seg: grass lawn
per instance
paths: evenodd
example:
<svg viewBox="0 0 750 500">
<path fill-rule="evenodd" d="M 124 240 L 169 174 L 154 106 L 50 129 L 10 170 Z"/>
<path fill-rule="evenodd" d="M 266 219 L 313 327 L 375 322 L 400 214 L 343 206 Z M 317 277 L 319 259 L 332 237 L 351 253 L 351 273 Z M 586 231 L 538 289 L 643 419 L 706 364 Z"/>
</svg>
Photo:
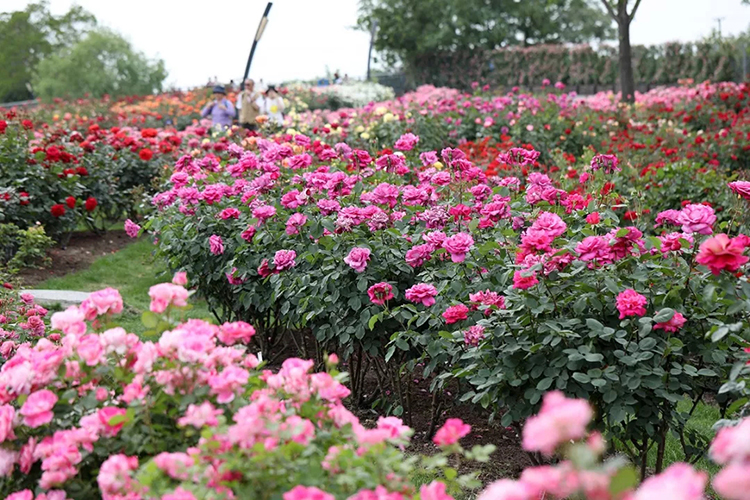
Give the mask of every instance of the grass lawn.
<svg viewBox="0 0 750 500">
<path fill-rule="evenodd" d="M 144 238 L 113 254 L 98 258 L 88 269 L 56 278 L 49 279 L 39 284 L 34 288 L 43 289 L 74 290 L 90 292 L 109 287 L 117 288 L 123 297 L 124 309 L 120 324 L 129 332 L 141 334 L 147 329 L 141 323 L 140 317 L 143 312 L 148 310 L 150 301 L 148 291 L 152 285 L 171 280 L 171 276 L 164 265 L 152 256 L 153 245 L 149 240 Z M 194 308 L 187 313 L 187 317 L 200 318 L 211 318 L 212 316 L 203 301 L 194 298 L 190 301 Z"/>
</svg>

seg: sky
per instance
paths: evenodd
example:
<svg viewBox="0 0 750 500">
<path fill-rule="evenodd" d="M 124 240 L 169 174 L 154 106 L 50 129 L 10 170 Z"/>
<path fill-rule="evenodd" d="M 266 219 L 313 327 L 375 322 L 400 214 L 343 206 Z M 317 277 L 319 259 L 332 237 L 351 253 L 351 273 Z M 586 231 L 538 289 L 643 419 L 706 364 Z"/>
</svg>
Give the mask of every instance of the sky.
<svg viewBox="0 0 750 500">
<path fill-rule="evenodd" d="M 164 59 L 169 74 L 166 83 L 182 88 L 205 84 L 213 76 L 224 82 L 241 78 L 259 21 L 267 4 L 266 0 L 221 0 L 210 2 L 199 0 L 48 0 L 53 14 L 62 14 L 72 5 L 77 3 L 94 14 L 102 25 L 120 32 L 139 50 L 150 56 Z M 355 30 L 358 0 L 275 0 L 269 15 L 269 21 L 255 54 L 249 76 L 268 84 L 298 79 L 309 80 L 336 71 L 354 78 L 362 78 L 366 73 L 369 34 Z M 631 43 L 636 44 L 655 44 L 671 41 L 693 41 L 707 35 L 719 25 L 715 18 L 721 18 L 722 34 L 738 34 L 750 27 L 750 6 L 741 6 L 741 0 L 643 0 L 631 27 Z M 31 1 L 25 0 L 0 0 L 0 11 L 22 10 Z"/>
</svg>

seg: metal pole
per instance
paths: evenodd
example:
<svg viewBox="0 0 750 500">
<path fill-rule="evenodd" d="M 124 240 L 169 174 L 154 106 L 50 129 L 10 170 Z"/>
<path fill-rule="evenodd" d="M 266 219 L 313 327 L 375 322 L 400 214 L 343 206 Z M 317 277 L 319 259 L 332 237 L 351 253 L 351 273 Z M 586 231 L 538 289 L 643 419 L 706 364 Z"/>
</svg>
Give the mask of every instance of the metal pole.
<svg viewBox="0 0 750 500">
<path fill-rule="evenodd" d="M 377 20 L 374 20 L 372 25 L 371 32 L 371 37 L 368 54 L 367 71 L 367 80 L 370 81 L 371 71 L 371 58 L 374 42 L 376 30 L 377 30 L 378 22 Z"/>
<path fill-rule="evenodd" d="M 252 60 L 258 43 L 262 35 L 266 25 L 268 21 L 268 17 L 270 10 L 272 6 L 272 2 L 268 2 L 263 16 L 259 24 L 252 46 L 247 62 L 242 81 L 241 87 L 244 91 L 244 83 L 248 76 Z"/>
</svg>

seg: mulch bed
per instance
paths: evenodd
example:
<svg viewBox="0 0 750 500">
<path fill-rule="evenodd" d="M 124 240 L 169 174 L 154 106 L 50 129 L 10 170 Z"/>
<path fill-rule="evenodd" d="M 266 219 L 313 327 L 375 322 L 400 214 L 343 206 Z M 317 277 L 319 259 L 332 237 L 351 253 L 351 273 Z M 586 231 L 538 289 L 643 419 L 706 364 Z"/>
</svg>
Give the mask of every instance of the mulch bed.
<svg viewBox="0 0 750 500">
<path fill-rule="evenodd" d="M 125 234 L 124 230 L 112 230 L 102 235 L 96 235 L 88 232 L 74 233 L 66 247 L 57 246 L 51 249 L 49 253 L 52 262 L 50 266 L 39 269 L 22 269 L 17 276 L 23 287 L 32 288 L 38 284 L 50 278 L 59 277 L 88 268 L 96 258 L 116 252 L 134 241 Z"/>
</svg>

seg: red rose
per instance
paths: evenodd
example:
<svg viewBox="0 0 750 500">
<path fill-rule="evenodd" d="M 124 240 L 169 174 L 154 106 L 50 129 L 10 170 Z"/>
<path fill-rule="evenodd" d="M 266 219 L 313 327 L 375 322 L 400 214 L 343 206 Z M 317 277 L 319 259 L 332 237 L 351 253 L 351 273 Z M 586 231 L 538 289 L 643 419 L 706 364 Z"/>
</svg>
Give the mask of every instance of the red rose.
<svg viewBox="0 0 750 500">
<path fill-rule="evenodd" d="M 152 138 L 157 136 L 157 130 L 152 128 L 146 128 L 141 131 L 141 136 L 145 138 Z"/>
<path fill-rule="evenodd" d="M 71 196 L 68 196 L 65 201 L 67 206 L 71 209 L 74 209 L 76 204 L 76 201 L 75 197 Z"/>
<path fill-rule="evenodd" d="M 20 203 L 22 205 L 28 205 L 29 203 L 29 194 L 26 192 L 21 192 L 19 193 Z"/>
<path fill-rule="evenodd" d="M 3 287 L 7 289 L 13 289 L 13 285 L 9 283 L 5 282 L 4 284 L 3 282 Z"/>
<path fill-rule="evenodd" d="M 60 217 L 64 215 L 65 213 L 65 206 L 61 204 L 56 204 L 51 207 L 51 214 L 55 217 Z"/>
<path fill-rule="evenodd" d="M 4 120 L 0 120 L 0 134 L 4 134 L 7 127 L 7 122 Z"/>
<path fill-rule="evenodd" d="M 88 174 L 88 172 L 86 168 L 84 167 L 77 167 L 76 169 L 76 173 L 81 176 L 87 176 Z"/>
<path fill-rule="evenodd" d="M 30 120 L 27 119 L 22 121 L 22 126 L 26 129 L 28 130 L 33 128 L 33 124 L 31 120 Z"/>
<path fill-rule="evenodd" d="M 96 208 L 98 204 L 97 200 L 93 197 L 90 197 L 86 200 L 85 204 L 85 208 L 88 212 L 92 211 Z"/>
<path fill-rule="evenodd" d="M 144 149 L 143 149 L 139 152 L 139 156 L 142 160 L 147 161 L 148 161 L 153 157 L 153 153 L 150 149 L 146 148 Z"/>
</svg>

